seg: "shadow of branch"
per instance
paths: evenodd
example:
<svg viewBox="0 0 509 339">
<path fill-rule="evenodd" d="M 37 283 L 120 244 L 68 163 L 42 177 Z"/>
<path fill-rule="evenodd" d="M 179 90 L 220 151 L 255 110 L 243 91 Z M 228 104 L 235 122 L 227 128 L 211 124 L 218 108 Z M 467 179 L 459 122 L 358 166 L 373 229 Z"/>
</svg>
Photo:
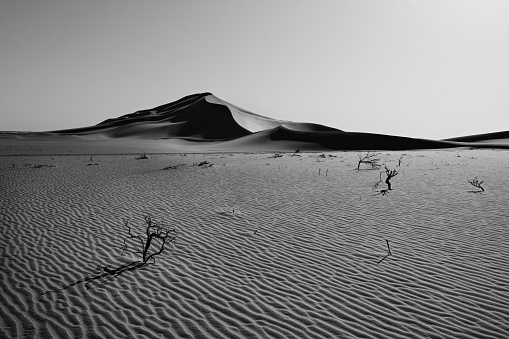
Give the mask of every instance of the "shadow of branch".
<svg viewBox="0 0 509 339">
<path fill-rule="evenodd" d="M 87 290 L 96 286 L 103 286 L 107 284 L 115 279 L 125 272 L 134 271 L 150 264 L 139 261 L 132 261 L 134 262 L 127 263 L 116 268 L 111 268 L 112 265 L 104 266 L 99 264 L 96 268 L 97 273 L 74 282 L 63 287 L 58 289 L 47 291 L 41 294 L 42 295 L 53 293 L 84 283 Z"/>
</svg>

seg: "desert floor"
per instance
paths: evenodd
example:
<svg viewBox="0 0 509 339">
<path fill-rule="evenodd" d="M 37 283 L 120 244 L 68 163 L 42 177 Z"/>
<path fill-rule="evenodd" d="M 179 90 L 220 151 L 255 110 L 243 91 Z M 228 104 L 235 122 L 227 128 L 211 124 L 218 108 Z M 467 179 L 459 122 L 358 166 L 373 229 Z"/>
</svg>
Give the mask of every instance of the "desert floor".
<svg viewBox="0 0 509 339">
<path fill-rule="evenodd" d="M 36 337 L 265 338 L 509 338 L 509 210 L 509 155 L 506 151 L 465 149 L 394 152 L 381 152 L 381 162 L 400 173 L 391 180 L 394 189 L 384 196 L 372 187 L 380 179 L 379 170 L 356 170 L 358 152 L 303 153 L 293 156 L 290 152 L 274 158 L 274 153 L 159 153 L 147 148 L 147 160 L 136 159 L 136 154 L 65 153 L 65 142 L 55 155 L 46 149 L 34 149 L 18 144 L 3 147 L 0 154 L 0 338 Z M 156 264 L 125 271 L 114 278 L 100 264 L 112 270 L 139 258 L 133 254 L 120 256 L 127 232 L 123 221 L 129 219 L 135 233 L 144 234 L 144 214 L 175 228 L 179 235 L 156 260 Z M 482 194 L 467 182 L 476 177 L 484 181 Z M 213 166 L 196 166 L 204 160 Z M 392 254 L 377 263 L 388 254 L 387 240 Z"/>
</svg>

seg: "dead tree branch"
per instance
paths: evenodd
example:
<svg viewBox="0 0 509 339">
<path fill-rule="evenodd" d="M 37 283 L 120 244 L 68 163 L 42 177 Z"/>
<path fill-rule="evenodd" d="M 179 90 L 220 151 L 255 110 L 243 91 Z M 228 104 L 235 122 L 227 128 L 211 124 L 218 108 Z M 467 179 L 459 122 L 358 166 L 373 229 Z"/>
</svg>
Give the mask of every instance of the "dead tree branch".
<svg viewBox="0 0 509 339">
<path fill-rule="evenodd" d="M 398 171 L 394 169 L 392 170 L 391 170 L 385 166 L 386 173 L 387 177 L 385 181 L 385 182 L 388 186 L 388 190 L 392 190 L 390 180 L 398 174 Z"/>
<path fill-rule="evenodd" d="M 134 159 L 140 160 L 144 160 L 149 158 L 147 156 L 144 150 L 143 154 L 141 154 Z"/>
<path fill-rule="evenodd" d="M 378 169 L 382 166 L 381 165 L 377 163 L 381 160 L 379 158 L 375 158 L 376 156 L 381 154 L 382 153 L 378 153 L 370 152 L 369 151 L 364 155 L 360 152 L 358 152 L 359 161 L 358 162 L 357 170 L 360 170 L 360 165 L 363 163 L 367 165 L 372 169 Z"/>
<path fill-rule="evenodd" d="M 481 186 L 483 183 L 483 181 L 479 181 L 476 176 L 474 179 L 468 181 L 471 185 L 477 188 L 479 188 L 482 190 L 477 192 L 484 192 L 484 188 Z"/>
<path fill-rule="evenodd" d="M 176 239 L 177 233 L 175 229 L 166 227 L 162 222 L 153 220 L 149 215 L 144 215 L 145 225 L 145 237 L 132 233 L 132 229 L 129 225 L 129 220 L 124 220 L 124 225 L 128 230 L 128 236 L 124 238 L 124 245 L 121 256 L 122 256 L 129 247 L 127 241 L 133 238 L 135 243 L 139 242 L 139 247 L 135 247 L 131 252 L 135 254 L 140 254 L 142 258 L 142 262 L 147 263 L 151 258 L 155 264 L 155 256 L 160 255 L 164 250 L 165 244 L 172 242 Z M 151 245 L 158 246 L 158 250 L 152 252 Z"/>
</svg>

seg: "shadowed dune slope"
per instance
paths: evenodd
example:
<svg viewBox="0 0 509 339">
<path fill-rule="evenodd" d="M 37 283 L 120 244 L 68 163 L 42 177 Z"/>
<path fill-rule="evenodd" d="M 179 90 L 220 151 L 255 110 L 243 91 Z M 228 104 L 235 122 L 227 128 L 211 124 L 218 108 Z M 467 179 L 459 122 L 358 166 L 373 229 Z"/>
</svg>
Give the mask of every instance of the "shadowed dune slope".
<svg viewBox="0 0 509 339">
<path fill-rule="evenodd" d="M 148 139 L 181 138 L 203 139 L 203 141 L 232 139 L 248 135 L 257 132 L 274 128 L 283 124 L 293 129 L 303 131 L 339 131 L 332 128 L 315 124 L 275 120 L 248 111 L 228 103 L 209 93 L 202 93 L 187 96 L 172 103 L 106 120 L 94 126 L 89 127 L 55 131 L 54 133 L 63 134 L 84 135 L 99 134 L 110 138 L 125 137 L 132 137 Z"/>
<path fill-rule="evenodd" d="M 352 132 L 332 131 L 327 132 L 301 131 L 293 130 L 283 125 L 270 130 L 261 132 L 233 140 L 228 141 L 224 143 L 234 148 L 268 150 L 292 151 L 299 149 L 306 151 L 335 150 L 362 150 L 373 149 L 396 150 L 423 149 L 434 149 L 458 147 L 463 147 L 467 145 L 460 143 L 428 140 L 377 134 Z"/>
<path fill-rule="evenodd" d="M 132 137 L 150 139 L 155 139 L 179 137 L 218 140 L 234 138 L 252 133 L 236 123 L 227 107 L 220 105 L 213 105 L 203 99 L 210 93 L 202 93 L 188 96 L 174 102 L 151 109 L 139 111 L 116 118 L 106 120 L 97 125 L 89 127 L 57 131 L 55 133 L 80 135 L 99 134 L 112 138 L 123 137 Z"/>
</svg>

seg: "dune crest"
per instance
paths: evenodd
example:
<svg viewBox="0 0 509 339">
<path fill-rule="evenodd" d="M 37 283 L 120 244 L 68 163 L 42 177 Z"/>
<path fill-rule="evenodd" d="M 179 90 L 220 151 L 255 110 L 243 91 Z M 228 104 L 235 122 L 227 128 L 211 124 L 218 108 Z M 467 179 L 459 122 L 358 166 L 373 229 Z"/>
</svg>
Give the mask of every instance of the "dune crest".
<svg viewBox="0 0 509 339">
<path fill-rule="evenodd" d="M 308 131 L 340 131 L 340 130 L 318 124 L 308 123 L 301 123 L 283 120 L 277 120 L 256 114 L 222 100 L 211 94 L 205 97 L 208 102 L 226 106 L 231 112 L 233 117 L 238 124 L 250 132 L 255 133 L 272 129 L 282 126 L 289 129 L 305 132 Z"/>
</svg>

